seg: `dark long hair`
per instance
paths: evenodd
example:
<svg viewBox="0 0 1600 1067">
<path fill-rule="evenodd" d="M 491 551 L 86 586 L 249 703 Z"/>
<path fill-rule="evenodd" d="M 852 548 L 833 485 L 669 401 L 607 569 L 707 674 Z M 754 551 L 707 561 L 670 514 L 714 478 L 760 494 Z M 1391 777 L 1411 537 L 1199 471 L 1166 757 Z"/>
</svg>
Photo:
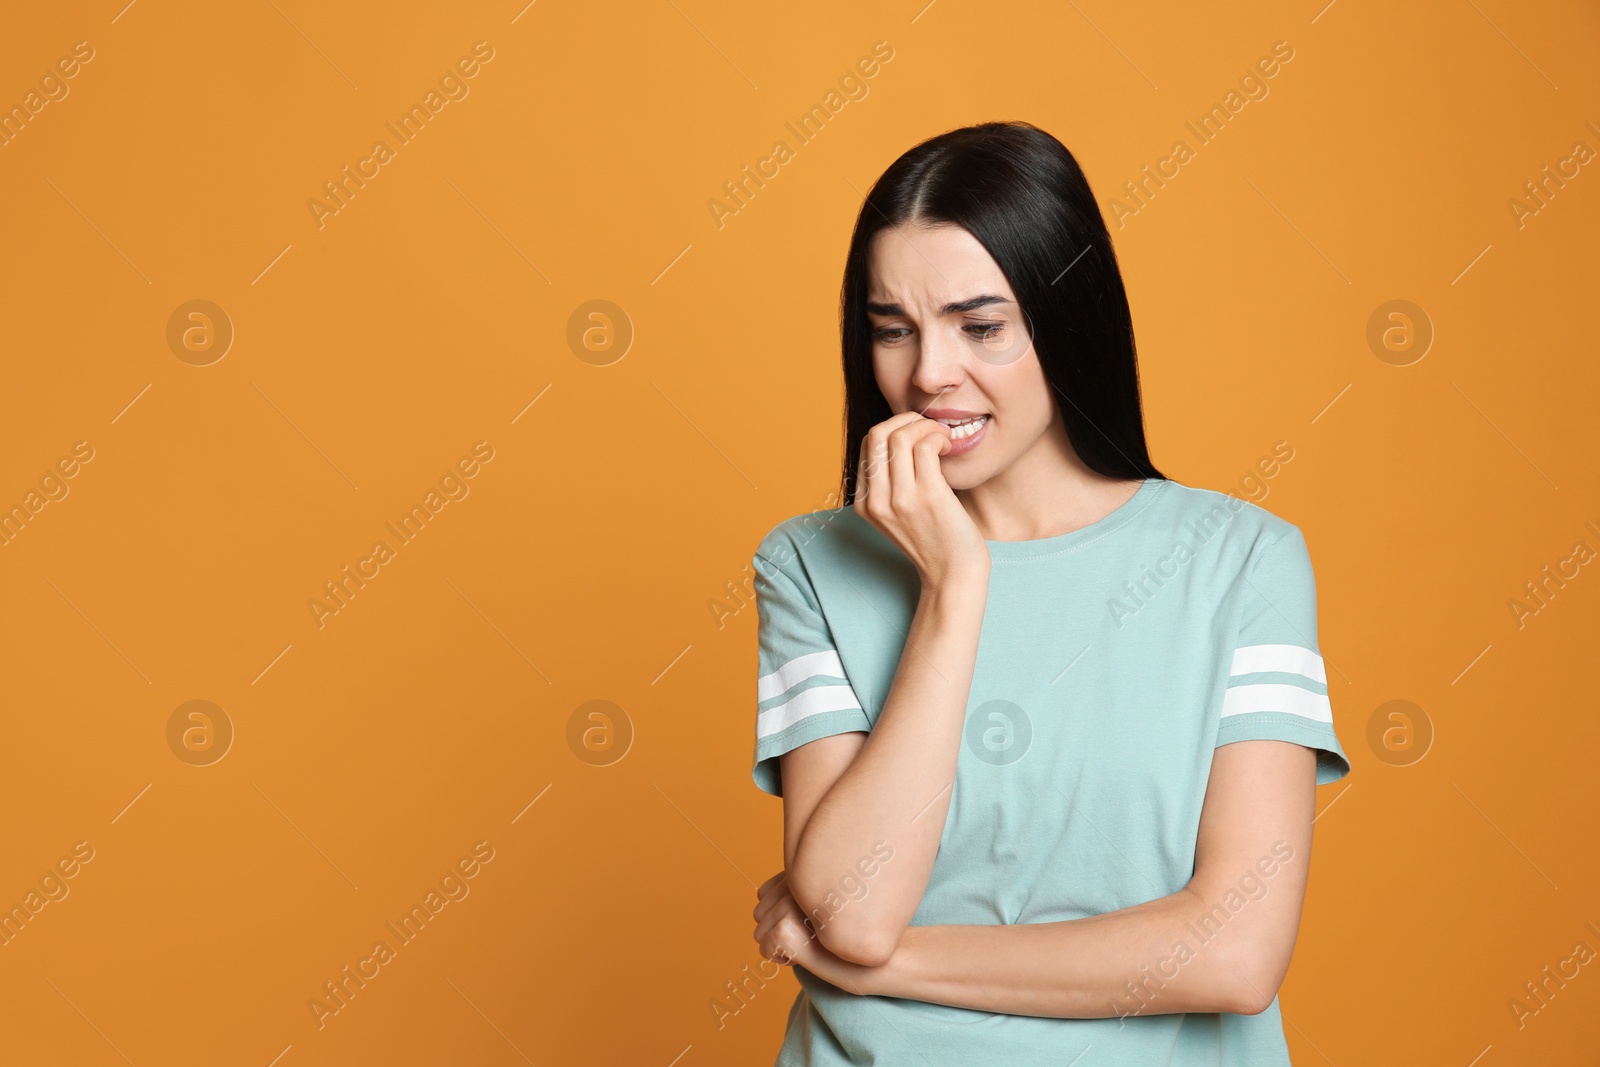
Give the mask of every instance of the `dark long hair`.
<svg viewBox="0 0 1600 1067">
<path fill-rule="evenodd" d="M 1131 314 L 1111 241 L 1092 191 L 1076 160 L 1059 140 L 1027 122 L 991 122 L 952 130 L 924 141 L 897 158 L 871 188 L 859 213 L 848 251 L 841 296 L 841 330 L 845 392 L 845 440 L 841 498 L 852 505 L 861 443 L 870 427 L 892 416 L 873 374 L 871 327 L 866 312 L 869 244 L 875 233 L 906 223 L 954 223 L 972 234 L 1003 271 L 1029 324 L 1033 345 L 1062 415 L 1072 448 L 1089 469 L 1116 478 L 1165 478 L 1151 462 L 1145 440 Z"/>
</svg>

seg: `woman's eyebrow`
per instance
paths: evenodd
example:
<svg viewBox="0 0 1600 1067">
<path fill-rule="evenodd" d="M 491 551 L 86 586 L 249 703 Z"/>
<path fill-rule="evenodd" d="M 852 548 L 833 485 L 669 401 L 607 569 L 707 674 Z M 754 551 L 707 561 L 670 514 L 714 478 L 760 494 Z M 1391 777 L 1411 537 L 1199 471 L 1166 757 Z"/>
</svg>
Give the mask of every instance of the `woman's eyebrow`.
<svg viewBox="0 0 1600 1067">
<path fill-rule="evenodd" d="M 983 294 L 960 301 L 945 304 L 940 310 L 941 315 L 957 314 L 996 304 L 1009 304 L 1014 302 L 1002 296 L 991 294 Z M 902 306 L 897 303 L 880 303 L 869 301 L 865 305 L 868 313 L 886 316 L 902 316 L 906 314 Z"/>
</svg>

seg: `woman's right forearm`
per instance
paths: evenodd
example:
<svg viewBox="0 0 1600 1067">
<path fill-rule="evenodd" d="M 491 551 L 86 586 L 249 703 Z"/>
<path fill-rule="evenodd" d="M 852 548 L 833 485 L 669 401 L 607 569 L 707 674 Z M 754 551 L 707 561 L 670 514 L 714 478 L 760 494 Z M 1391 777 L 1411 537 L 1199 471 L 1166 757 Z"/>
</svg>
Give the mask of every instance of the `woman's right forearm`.
<svg viewBox="0 0 1600 1067">
<path fill-rule="evenodd" d="M 943 832 L 963 733 L 987 595 L 988 571 L 924 587 L 887 699 L 859 753 L 816 806 L 802 833 L 788 878 L 792 895 L 809 917 L 821 942 L 838 956 L 871 966 L 886 962 L 922 900 Z"/>
</svg>

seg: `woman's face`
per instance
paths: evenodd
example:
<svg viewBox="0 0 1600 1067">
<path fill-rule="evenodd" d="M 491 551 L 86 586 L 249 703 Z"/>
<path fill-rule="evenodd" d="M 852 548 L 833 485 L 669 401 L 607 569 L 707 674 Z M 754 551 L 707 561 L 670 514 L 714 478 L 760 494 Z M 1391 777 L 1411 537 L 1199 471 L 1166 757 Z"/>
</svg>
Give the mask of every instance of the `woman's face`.
<svg viewBox="0 0 1600 1067">
<path fill-rule="evenodd" d="M 941 471 L 952 489 L 970 489 L 1004 470 L 1039 441 L 1057 417 L 1051 389 L 1035 354 L 1028 324 L 1001 269 L 971 233 L 951 223 L 934 226 L 911 225 L 879 231 L 869 247 L 868 319 L 872 334 L 873 367 L 877 383 L 893 414 L 913 410 L 947 423 L 972 416 L 986 416 L 976 431 L 950 429 L 954 447 L 941 458 Z M 956 434 L 972 434 L 965 442 Z"/>
</svg>

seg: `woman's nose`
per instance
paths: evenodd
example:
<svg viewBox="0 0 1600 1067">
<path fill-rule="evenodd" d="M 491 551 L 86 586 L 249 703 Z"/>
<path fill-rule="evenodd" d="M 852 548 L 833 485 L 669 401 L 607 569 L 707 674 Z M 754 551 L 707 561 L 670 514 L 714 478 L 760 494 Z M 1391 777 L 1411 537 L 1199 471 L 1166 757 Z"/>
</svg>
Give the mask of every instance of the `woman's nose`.
<svg viewBox="0 0 1600 1067">
<path fill-rule="evenodd" d="M 954 342 L 936 334 L 932 336 L 925 334 L 921 340 L 916 365 L 913 372 L 913 384 L 928 395 L 933 396 L 955 387 L 963 378 L 963 364 L 964 354 Z"/>
</svg>

